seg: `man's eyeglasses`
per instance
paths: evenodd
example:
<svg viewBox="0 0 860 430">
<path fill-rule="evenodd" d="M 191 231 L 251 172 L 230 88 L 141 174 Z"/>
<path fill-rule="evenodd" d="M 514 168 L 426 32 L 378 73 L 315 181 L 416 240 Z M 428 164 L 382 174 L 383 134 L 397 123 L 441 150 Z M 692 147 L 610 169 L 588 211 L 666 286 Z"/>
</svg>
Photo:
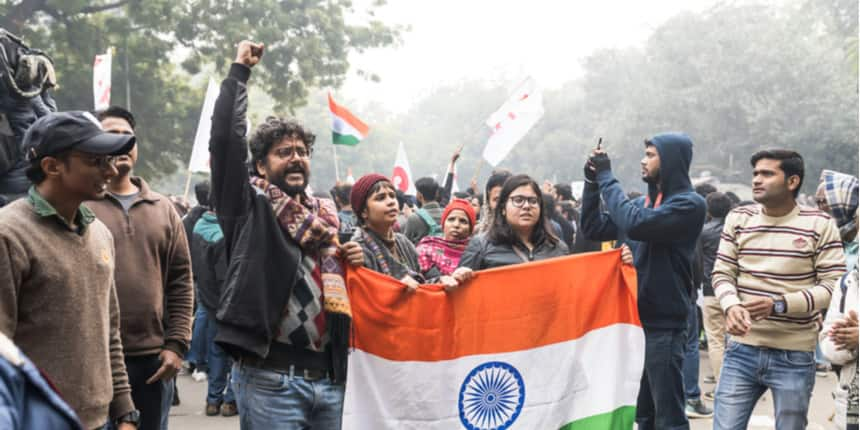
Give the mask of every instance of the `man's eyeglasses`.
<svg viewBox="0 0 860 430">
<path fill-rule="evenodd" d="M 275 150 L 274 153 L 277 157 L 284 159 L 292 158 L 294 154 L 299 158 L 303 159 L 308 158 L 309 154 L 305 148 L 298 146 L 292 146 L 288 147 L 282 147 Z"/>
<path fill-rule="evenodd" d="M 521 208 L 527 203 L 531 206 L 537 207 L 539 205 L 539 201 L 537 197 L 529 197 L 518 195 L 516 196 L 510 196 L 510 200 L 513 206 L 517 208 Z"/>
<path fill-rule="evenodd" d="M 102 156 L 93 155 L 73 154 L 75 153 L 69 155 L 78 158 L 82 160 L 86 164 L 93 167 L 98 167 L 105 170 L 115 166 L 119 157 L 111 155 L 100 155 Z"/>
</svg>

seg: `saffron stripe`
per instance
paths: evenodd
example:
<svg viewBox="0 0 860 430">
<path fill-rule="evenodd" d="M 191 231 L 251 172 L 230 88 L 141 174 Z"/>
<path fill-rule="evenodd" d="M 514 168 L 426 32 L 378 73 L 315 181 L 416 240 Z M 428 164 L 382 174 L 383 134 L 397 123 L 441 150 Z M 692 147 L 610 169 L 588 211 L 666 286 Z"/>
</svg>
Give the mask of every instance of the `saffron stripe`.
<svg viewBox="0 0 860 430">
<path fill-rule="evenodd" d="M 479 354 L 494 354 L 535 348 L 579 338 L 593 330 L 620 323 L 641 326 L 635 294 L 637 286 L 634 267 L 620 264 L 620 250 L 564 257 L 477 272 L 470 284 L 448 293 L 439 285 L 420 288 L 406 297 L 403 284 L 397 280 L 365 268 L 351 269 L 347 273 L 354 318 L 354 347 L 388 360 L 405 361 L 438 361 Z M 564 316 L 565 322 L 558 323 L 559 314 Z M 608 287 L 595 289 L 593 285 L 603 285 Z M 547 307 L 553 307 L 555 312 L 546 312 Z M 385 336 L 369 335 L 386 332 Z"/>
</svg>

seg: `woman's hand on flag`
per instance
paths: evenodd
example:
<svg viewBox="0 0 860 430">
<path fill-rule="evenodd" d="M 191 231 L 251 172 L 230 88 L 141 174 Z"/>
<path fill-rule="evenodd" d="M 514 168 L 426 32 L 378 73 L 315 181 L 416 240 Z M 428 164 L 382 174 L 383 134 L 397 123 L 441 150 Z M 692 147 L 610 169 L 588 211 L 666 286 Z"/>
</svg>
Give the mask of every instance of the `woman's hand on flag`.
<svg viewBox="0 0 860 430">
<path fill-rule="evenodd" d="M 359 267 L 364 266 L 364 254 L 360 245 L 354 241 L 350 241 L 341 245 L 338 251 L 340 256 L 351 265 L 355 267 Z"/>
<path fill-rule="evenodd" d="M 624 244 L 621 249 L 622 249 L 621 259 L 623 263 L 629 265 L 633 265 L 634 261 L 632 252 L 628 245 Z"/>
<path fill-rule="evenodd" d="M 444 287 L 446 292 L 449 292 L 460 286 L 471 279 L 475 275 L 471 268 L 461 267 L 455 270 L 450 276 L 441 276 L 440 281 Z"/>
<path fill-rule="evenodd" d="M 420 285 L 418 281 L 415 280 L 415 279 L 408 275 L 407 275 L 400 279 L 400 280 L 406 287 L 407 288 L 407 292 L 416 292 Z"/>
</svg>

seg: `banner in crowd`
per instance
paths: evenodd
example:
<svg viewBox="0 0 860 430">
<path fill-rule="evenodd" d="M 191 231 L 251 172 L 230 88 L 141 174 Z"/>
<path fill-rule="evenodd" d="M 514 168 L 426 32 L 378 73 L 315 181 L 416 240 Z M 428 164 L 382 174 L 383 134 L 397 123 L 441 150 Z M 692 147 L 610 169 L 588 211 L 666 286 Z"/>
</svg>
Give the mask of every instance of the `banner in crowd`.
<svg viewBox="0 0 860 430">
<path fill-rule="evenodd" d="M 97 111 L 106 109 L 110 106 L 111 86 L 111 78 L 112 56 L 110 47 L 105 54 L 95 56 L 94 62 L 93 73 L 94 110 Z"/>
<path fill-rule="evenodd" d="M 337 104 L 329 92 L 328 97 L 328 102 L 333 121 L 332 126 L 333 143 L 352 146 L 356 145 L 367 136 L 369 132 L 369 128 L 366 124 L 356 117 L 347 109 Z"/>
<path fill-rule="evenodd" d="M 201 172 L 206 173 L 210 173 L 210 159 L 209 144 L 212 125 L 211 121 L 214 113 L 214 106 L 217 98 L 220 92 L 220 88 L 214 79 L 210 78 L 207 88 L 200 116 L 189 163 L 189 171 L 193 173 Z"/>
<path fill-rule="evenodd" d="M 408 195 L 416 195 L 416 190 L 412 176 L 408 160 L 403 143 L 400 141 L 395 161 L 393 173 L 391 179 L 393 185 L 398 189 Z"/>
<path fill-rule="evenodd" d="M 391 429 L 410 428 L 433 429 L 632 429 L 636 402 L 644 361 L 644 336 L 637 310 L 635 268 L 620 263 L 620 249 L 537 262 L 478 272 L 473 280 L 448 294 L 439 286 L 424 286 L 410 294 L 399 281 L 363 268 L 349 271 L 348 280 L 354 324 L 353 348 L 350 355 L 343 424 L 345 429 Z"/>
<path fill-rule="evenodd" d="M 542 95 L 537 83 L 533 78 L 529 77 L 516 88 L 508 100 L 495 112 L 489 116 L 485 123 L 490 128 L 492 133 L 483 152 L 483 157 L 490 165 L 495 166 L 499 164 L 542 116 L 544 112 L 542 104 Z"/>
</svg>

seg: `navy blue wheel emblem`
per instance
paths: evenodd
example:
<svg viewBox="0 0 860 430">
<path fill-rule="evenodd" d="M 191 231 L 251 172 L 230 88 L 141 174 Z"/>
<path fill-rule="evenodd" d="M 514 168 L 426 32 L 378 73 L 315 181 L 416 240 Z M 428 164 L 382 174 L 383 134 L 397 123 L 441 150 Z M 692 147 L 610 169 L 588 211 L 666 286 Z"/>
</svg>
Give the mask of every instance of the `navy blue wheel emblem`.
<svg viewBox="0 0 860 430">
<path fill-rule="evenodd" d="M 466 429 L 473 430 L 495 429 L 500 430 L 507 429 L 518 417 L 522 409 L 525 398 L 525 386 L 518 370 L 509 364 L 502 362 L 487 362 L 473 369 L 464 380 L 461 386 L 459 396 L 459 414 L 461 422 Z"/>
</svg>

